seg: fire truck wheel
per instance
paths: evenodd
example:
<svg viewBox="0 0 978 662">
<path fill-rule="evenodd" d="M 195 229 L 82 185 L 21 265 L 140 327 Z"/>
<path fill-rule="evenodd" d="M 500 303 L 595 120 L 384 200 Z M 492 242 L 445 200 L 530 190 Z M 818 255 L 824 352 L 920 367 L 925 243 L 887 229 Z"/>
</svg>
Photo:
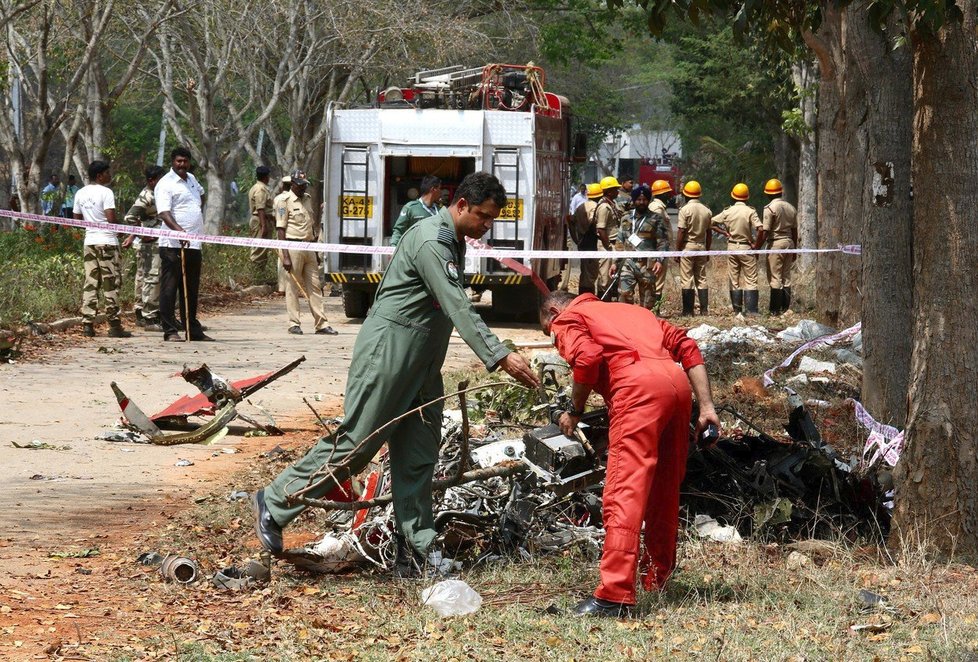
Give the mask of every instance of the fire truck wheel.
<svg viewBox="0 0 978 662">
<path fill-rule="evenodd" d="M 345 315 L 350 318 L 365 318 L 372 301 L 372 292 L 354 286 L 344 285 L 343 290 L 343 303 Z"/>
</svg>

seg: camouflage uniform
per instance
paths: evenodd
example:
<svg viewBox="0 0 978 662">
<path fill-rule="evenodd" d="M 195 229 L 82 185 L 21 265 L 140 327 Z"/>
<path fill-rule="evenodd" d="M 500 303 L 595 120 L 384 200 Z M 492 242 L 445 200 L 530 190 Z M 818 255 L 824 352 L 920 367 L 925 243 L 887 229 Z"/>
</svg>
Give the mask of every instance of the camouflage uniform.
<svg viewBox="0 0 978 662">
<path fill-rule="evenodd" d="M 646 259 L 625 258 L 621 261 L 619 285 L 620 301 L 627 303 L 635 303 L 634 293 L 637 285 L 639 293 L 639 305 L 650 310 L 656 303 L 655 289 L 655 275 L 650 268 L 650 261 Z M 630 214 L 622 219 L 618 239 L 625 251 L 642 250 L 656 250 L 655 218 L 650 210 L 639 216 L 637 210 L 632 210 Z M 636 244 L 630 238 L 634 235 L 640 242 Z"/>
<path fill-rule="evenodd" d="M 655 232 L 656 250 L 665 251 L 671 250 L 671 229 L 666 204 L 658 198 L 651 200 L 649 208 L 655 220 Z M 656 278 L 655 288 L 656 298 L 656 313 L 661 304 L 668 270 L 668 262 L 664 260 L 659 260 L 661 268 Z"/>
<path fill-rule="evenodd" d="M 106 245 L 91 245 L 84 247 L 84 272 L 85 276 L 81 312 L 84 322 L 93 324 L 98 308 L 98 290 L 102 291 L 105 304 L 105 313 L 109 322 L 119 321 L 119 311 L 120 255 L 118 246 Z"/>
<path fill-rule="evenodd" d="M 144 319 L 155 320 L 159 314 L 160 282 L 161 261 L 156 239 L 152 237 L 138 237 L 134 245 L 136 249 L 135 303 L 134 309 L 139 310 Z M 159 228 L 161 222 L 157 215 L 153 189 L 144 188 L 125 216 L 125 224 L 151 228 Z"/>
</svg>

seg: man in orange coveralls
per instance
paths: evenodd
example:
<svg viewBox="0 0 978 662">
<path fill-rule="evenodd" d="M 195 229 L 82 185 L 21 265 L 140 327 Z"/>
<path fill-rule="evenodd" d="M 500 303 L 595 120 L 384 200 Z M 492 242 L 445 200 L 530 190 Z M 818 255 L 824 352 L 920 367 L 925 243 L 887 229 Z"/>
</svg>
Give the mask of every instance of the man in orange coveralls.
<svg viewBox="0 0 978 662">
<path fill-rule="evenodd" d="M 608 406 L 610 422 L 608 460 L 603 497 L 605 540 L 600 566 L 600 584 L 592 596 L 575 607 L 576 615 L 626 617 L 635 603 L 641 531 L 645 524 L 645 550 L 640 562 L 645 590 L 661 589 L 675 567 L 680 485 L 685 474 L 693 393 L 700 404 L 696 435 L 710 423 L 719 427 L 703 358 L 695 342 L 683 331 L 658 318 L 648 309 L 630 304 L 603 302 L 589 292 L 576 297 L 566 292 L 555 292 L 542 301 L 539 321 L 573 371 L 572 410 L 561 415 L 559 426 L 570 437 L 578 424 L 592 389 L 602 395 Z"/>
</svg>

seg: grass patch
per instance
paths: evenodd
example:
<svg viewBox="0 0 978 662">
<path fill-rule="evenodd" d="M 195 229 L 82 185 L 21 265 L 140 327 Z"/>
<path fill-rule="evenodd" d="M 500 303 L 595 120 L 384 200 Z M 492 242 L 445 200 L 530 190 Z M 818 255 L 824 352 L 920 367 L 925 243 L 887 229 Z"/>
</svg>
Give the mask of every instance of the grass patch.
<svg viewBox="0 0 978 662">
<path fill-rule="evenodd" d="M 83 248 L 84 232 L 74 228 L 51 225 L 22 224 L 7 232 L 0 232 L 0 262 L 5 266 L 0 272 L 0 328 L 11 328 L 31 322 L 43 322 L 79 314 L 84 279 L 83 268 Z M 204 245 L 201 287 L 202 293 L 218 293 L 276 280 L 276 261 L 273 256 L 263 270 L 257 270 L 250 261 L 249 251 L 240 247 L 217 245 Z M 120 305 L 125 309 L 130 308 L 134 300 L 135 250 L 122 250 Z M 240 235 L 246 234 L 245 228 L 226 229 L 225 234 Z"/>
</svg>

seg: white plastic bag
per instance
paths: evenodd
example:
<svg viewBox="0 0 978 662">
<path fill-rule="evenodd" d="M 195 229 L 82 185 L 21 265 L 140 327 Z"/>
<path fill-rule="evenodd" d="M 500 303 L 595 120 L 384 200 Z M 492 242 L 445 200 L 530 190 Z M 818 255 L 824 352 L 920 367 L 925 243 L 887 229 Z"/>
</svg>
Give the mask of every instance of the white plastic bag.
<svg viewBox="0 0 978 662">
<path fill-rule="evenodd" d="M 469 614 L 478 610 L 482 603 L 482 597 L 465 582 L 460 580 L 444 580 L 422 591 L 421 598 L 421 604 L 431 607 L 442 617 L 456 616 Z"/>
</svg>

